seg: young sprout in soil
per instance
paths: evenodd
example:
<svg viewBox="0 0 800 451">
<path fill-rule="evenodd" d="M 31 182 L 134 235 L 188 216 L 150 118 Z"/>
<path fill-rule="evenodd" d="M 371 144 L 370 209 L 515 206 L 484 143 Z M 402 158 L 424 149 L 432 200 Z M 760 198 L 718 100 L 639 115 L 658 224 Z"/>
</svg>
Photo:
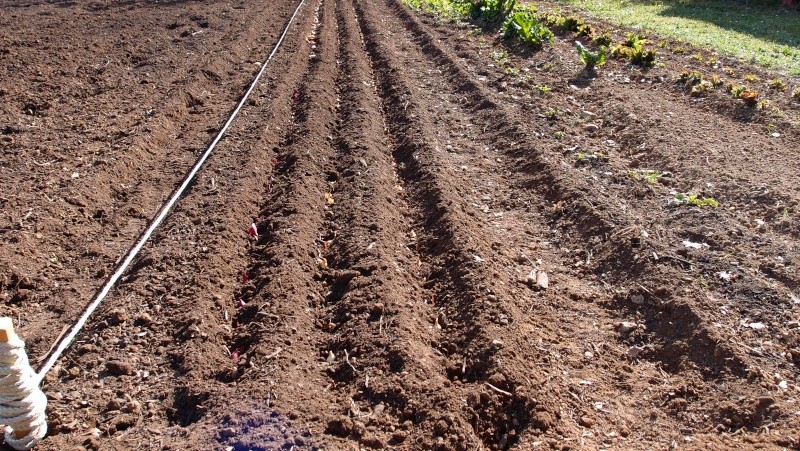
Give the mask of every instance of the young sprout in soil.
<svg viewBox="0 0 800 451">
<path fill-rule="evenodd" d="M 722 79 L 721 78 L 718 74 L 712 74 L 710 80 L 711 82 L 714 87 L 718 87 L 722 85 L 723 83 Z"/>
<path fill-rule="evenodd" d="M 703 79 L 702 75 L 699 72 L 695 71 L 684 70 L 680 75 L 678 79 L 684 86 L 688 88 L 697 85 L 701 83 Z"/>
<path fill-rule="evenodd" d="M 795 100 L 800 100 L 800 86 L 796 88 L 793 93 L 792 96 Z"/>
<path fill-rule="evenodd" d="M 719 207 L 719 203 L 715 199 L 707 197 L 701 197 L 696 194 L 677 193 L 674 195 L 673 202 L 677 205 L 691 205 L 699 207 L 704 207 L 709 206 L 715 208 Z"/>
<path fill-rule="evenodd" d="M 554 133 L 554 137 L 559 140 L 560 140 L 564 137 L 564 133 L 561 131 L 557 131 Z"/>
<path fill-rule="evenodd" d="M 584 163 L 589 163 L 594 164 L 606 158 L 606 157 L 603 153 L 592 151 L 588 151 L 586 152 L 580 152 L 576 154 L 577 159 L 577 163 L 581 164 Z"/>
<path fill-rule="evenodd" d="M 762 99 L 757 103 L 756 108 L 759 111 L 766 112 L 769 105 L 769 103 L 766 99 Z"/>
<path fill-rule="evenodd" d="M 747 106 L 756 106 L 759 100 L 759 92 L 752 90 L 746 90 L 741 93 L 741 98 Z"/>
<path fill-rule="evenodd" d="M 654 170 L 633 170 L 629 172 L 629 176 L 634 180 L 642 180 L 650 184 L 655 184 L 662 175 L 662 173 L 658 171 Z"/>
<path fill-rule="evenodd" d="M 536 88 L 540 94 L 545 94 L 553 90 L 552 89 L 552 88 L 546 85 L 536 85 Z"/>
<path fill-rule="evenodd" d="M 544 113 L 544 115 L 547 119 L 554 120 L 557 118 L 557 110 L 551 107 Z"/>
<path fill-rule="evenodd" d="M 644 45 L 647 41 L 643 38 L 633 33 L 628 33 L 624 42 L 616 46 L 611 52 L 614 57 L 627 59 L 633 64 L 645 67 L 650 67 L 654 65 L 655 61 L 656 51 L 652 49 L 645 49 Z"/>
<path fill-rule="evenodd" d="M 760 80 L 755 76 L 751 74 L 747 74 L 743 77 L 746 82 L 753 83 L 754 83 Z"/>
<path fill-rule="evenodd" d="M 683 47 L 676 47 L 672 49 L 672 52 L 675 54 L 682 54 L 686 53 L 686 49 Z"/>
<path fill-rule="evenodd" d="M 769 80 L 769 85 L 772 89 L 780 91 L 780 92 L 784 92 L 786 89 L 786 84 L 781 80 L 779 79 Z"/>
<path fill-rule="evenodd" d="M 575 41 L 577 51 L 581 60 L 584 63 L 586 71 L 593 72 L 596 66 L 602 66 L 606 60 L 606 47 L 601 47 L 597 53 L 593 53 L 586 49 L 580 41 Z"/>
<path fill-rule="evenodd" d="M 508 53 L 505 49 L 500 51 L 496 51 L 492 52 L 492 57 L 498 67 L 502 68 L 507 64 L 508 60 Z"/>
<path fill-rule="evenodd" d="M 709 91 L 713 90 L 713 85 L 710 81 L 702 80 L 698 85 L 692 86 L 690 94 L 692 96 L 698 97 L 703 96 Z"/>
</svg>

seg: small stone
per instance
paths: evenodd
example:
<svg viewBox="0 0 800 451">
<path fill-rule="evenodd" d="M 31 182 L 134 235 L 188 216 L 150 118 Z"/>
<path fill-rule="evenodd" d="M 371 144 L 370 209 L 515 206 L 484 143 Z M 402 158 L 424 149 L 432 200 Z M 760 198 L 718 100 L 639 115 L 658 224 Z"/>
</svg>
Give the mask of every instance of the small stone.
<svg viewBox="0 0 800 451">
<path fill-rule="evenodd" d="M 122 406 L 122 405 L 119 400 L 115 399 L 113 399 L 108 402 L 106 406 L 107 410 L 111 411 L 114 410 L 120 410 Z"/>
<path fill-rule="evenodd" d="M 624 321 L 617 324 L 616 329 L 621 333 L 626 334 L 624 333 L 629 333 L 636 329 L 637 328 L 637 324 L 633 322 L 625 321 Z"/>
<path fill-rule="evenodd" d="M 335 435 L 341 437 L 347 437 L 351 432 L 353 427 L 353 423 L 351 419 L 347 417 L 340 417 L 340 418 L 329 421 L 325 433 Z"/>
<path fill-rule="evenodd" d="M 141 313 L 136 319 L 134 324 L 137 325 L 141 326 L 145 326 L 150 324 L 153 322 L 153 318 L 147 313 Z"/>
<path fill-rule="evenodd" d="M 539 288 L 543 289 L 547 289 L 549 286 L 549 278 L 546 272 L 542 271 L 541 271 L 537 273 L 536 278 L 536 284 Z"/>
<path fill-rule="evenodd" d="M 635 294 L 631 296 L 631 302 L 636 305 L 643 305 L 644 303 L 644 296 L 640 294 Z"/>
<path fill-rule="evenodd" d="M 644 350 L 644 348 L 636 346 L 632 346 L 627 350 L 626 354 L 628 358 L 633 359 L 637 358 L 640 353 Z"/>
<path fill-rule="evenodd" d="M 595 133 L 599 130 L 599 126 L 595 124 L 591 123 L 587 124 L 586 124 L 584 128 L 585 130 L 586 131 L 590 133 Z"/>
<path fill-rule="evenodd" d="M 380 415 L 385 411 L 385 406 L 383 403 L 379 403 L 374 407 L 373 412 L 374 414 L 379 416 Z"/>
<path fill-rule="evenodd" d="M 391 442 L 394 444 L 398 444 L 401 443 L 405 441 L 407 437 L 407 433 L 403 431 L 396 431 L 392 434 L 392 438 Z"/>
<path fill-rule="evenodd" d="M 106 369 L 112 374 L 118 376 L 130 375 L 134 373 L 133 366 L 129 362 L 118 360 L 111 360 L 106 363 Z"/>
<path fill-rule="evenodd" d="M 88 450 L 98 450 L 102 447 L 98 438 L 92 436 L 83 441 L 83 446 Z"/>
<path fill-rule="evenodd" d="M 589 428 L 593 427 L 595 423 L 593 419 L 587 416 L 581 416 L 579 420 L 579 424 L 584 427 Z"/>
<path fill-rule="evenodd" d="M 128 318 L 127 315 L 124 311 L 119 309 L 116 309 L 109 313 L 108 323 L 111 325 L 118 325 L 126 322 Z"/>
</svg>

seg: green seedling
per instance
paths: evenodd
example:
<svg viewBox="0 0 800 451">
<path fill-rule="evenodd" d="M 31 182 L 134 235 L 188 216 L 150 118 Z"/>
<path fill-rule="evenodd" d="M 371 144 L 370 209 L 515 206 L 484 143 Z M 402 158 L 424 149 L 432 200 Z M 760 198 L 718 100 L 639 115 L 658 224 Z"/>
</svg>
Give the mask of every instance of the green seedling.
<svg viewBox="0 0 800 451">
<path fill-rule="evenodd" d="M 546 85 L 537 85 L 536 88 L 539 93 L 543 95 L 548 93 L 552 91 L 552 88 Z"/>
<path fill-rule="evenodd" d="M 800 87 L 797 87 L 794 91 L 792 95 L 792 97 L 796 100 L 800 100 Z"/>
<path fill-rule="evenodd" d="M 723 83 L 722 79 L 721 78 L 718 74 L 712 74 L 710 80 L 711 82 L 714 87 L 718 87 L 722 85 Z"/>
<path fill-rule="evenodd" d="M 580 41 L 575 41 L 577 51 L 582 62 L 584 63 L 586 70 L 591 71 L 597 66 L 602 66 L 606 60 L 606 47 L 601 47 L 597 53 L 593 53 L 586 49 Z"/>
<path fill-rule="evenodd" d="M 580 164 L 586 163 L 595 164 L 607 158 L 603 153 L 592 151 L 588 151 L 586 152 L 580 152 L 576 154 L 577 162 Z"/>
<path fill-rule="evenodd" d="M 585 37 L 590 37 L 594 36 L 595 32 L 594 28 L 587 24 L 584 24 L 579 26 L 577 32 L 578 36 Z"/>
<path fill-rule="evenodd" d="M 713 90 L 713 84 L 709 81 L 705 80 L 701 80 L 697 85 L 692 86 L 690 94 L 692 96 L 698 97 L 706 95 L 708 92 Z"/>
<path fill-rule="evenodd" d="M 556 131 L 554 134 L 555 139 L 562 140 L 564 136 L 564 133 L 561 131 Z"/>
<path fill-rule="evenodd" d="M 743 77 L 746 82 L 753 83 L 758 82 L 759 80 L 757 77 L 751 74 L 747 74 Z"/>
<path fill-rule="evenodd" d="M 546 118 L 550 120 L 554 120 L 557 119 L 557 110 L 551 107 L 544 114 Z"/>
<path fill-rule="evenodd" d="M 691 87 L 700 84 L 703 80 L 702 74 L 696 71 L 684 70 L 680 75 L 678 79 L 686 88 Z"/>
<path fill-rule="evenodd" d="M 610 47 L 613 41 L 611 36 L 608 32 L 604 32 L 602 35 L 596 36 L 592 39 L 593 43 L 599 46 Z"/>
<path fill-rule="evenodd" d="M 503 67 L 507 64 L 508 60 L 508 52 L 505 50 L 498 51 L 492 51 L 492 57 L 498 67 Z"/>
<path fill-rule="evenodd" d="M 627 59 L 633 64 L 645 67 L 653 66 L 655 62 L 656 51 L 652 49 L 646 49 L 645 46 L 647 40 L 633 33 L 628 33 L 624 42 L 616 46 L 611 52 L 614 57 Z"/>
<path fill-rule="evenodd" d="M 779 79 L 769 80 L 769 86 L 773 89 L 778 91 L 783 92 L 787 89 L 786 84 L 781 80 Z"/>
<path fill-rule="evenodd" d="M 504 24 L 505 32 L 505 37 L 510 38 L 515 37 L 525 44 L 535 48 L 541 48 L 546 43 L 552 42 L 554 35 L 548 28 L 539 23 L 534 13 L 527 11 L 516 11 L 510 16 L 508 21 Z"/>
<path fill-rule="evenodd" d="M 686 52 L 686 48 L 682 47 L 676 47 L 672 49 L 672 52 L 675 54 L 685 54 Z"/>
<path fill-rule="evenodd" d="M 638 181 L 642 180 L 649 184 L 655 184 L 662 175 L 662 173 L 658 171 L 654 170 L 636 170 L 629 172 L 629 177 L 633 179 Z"/>
<path fill-rule="evenodd" d="M 701 197 L 695 194 L 677 193 L 673 197 L 673 202 L 678 205 L 691 205 L 699 207 L 705 207 L 709 206 L 715 208 L 719 207 L 719 203 L 715 199 L 707 197 Z"/>
</svg>

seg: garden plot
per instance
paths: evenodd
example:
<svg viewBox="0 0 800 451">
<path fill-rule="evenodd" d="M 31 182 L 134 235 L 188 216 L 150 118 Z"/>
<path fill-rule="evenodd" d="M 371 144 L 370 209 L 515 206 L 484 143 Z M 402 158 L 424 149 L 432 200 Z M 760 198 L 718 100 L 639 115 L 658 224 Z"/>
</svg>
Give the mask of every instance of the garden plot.
<svg viewBox="0 0 800 451">
<path fill-rule="evenodd" d="M 168 448 L 195 449 L 443 449 L 797 447 L 799 426 L 798 277 L 798 102 L 792 95 L 800 81 L 654 36 L 647 36 L 548 9 L 509 9 L 487 18 L 444 2 L 316 0 L 306 3 L 271 66 L 197 180 L 44 383 L 50 428 L 43 449 L 82 446 L 95 449 Z M 235 3 L 166 2 L 38 4 L 3 7 L 17 17 L 0 27 L 0 64 L 16 76 L 2 79 L 3 151 L 2 302 L 36 362 L 76 317 L 227 117 L 298 3 L 243 0 Z M 37 23 L 46 28 L 67 17 L 62 40 L 32 36 L 15 23 Z M 96 25 L 98 38 L 81 30 Z"/>
</svg>

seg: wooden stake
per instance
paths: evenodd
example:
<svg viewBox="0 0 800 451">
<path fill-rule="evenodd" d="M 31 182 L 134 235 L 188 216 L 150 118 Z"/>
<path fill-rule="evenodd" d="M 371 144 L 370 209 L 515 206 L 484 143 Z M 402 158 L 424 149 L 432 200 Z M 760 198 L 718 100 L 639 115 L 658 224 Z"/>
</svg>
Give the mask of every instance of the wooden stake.
<svg viewBox="0 0 800 451">
<path fill-rule="evenodd" d="M 6 343 L 17 338 L 17 335 L 14 330 L 12 318 L 8 317 L 0 317 L 0 342 Z M 14 430 L 13 433 L 14 438 L 21 439 L 27 435 L 32 431 L 29 430 Z"/>
</svg>

